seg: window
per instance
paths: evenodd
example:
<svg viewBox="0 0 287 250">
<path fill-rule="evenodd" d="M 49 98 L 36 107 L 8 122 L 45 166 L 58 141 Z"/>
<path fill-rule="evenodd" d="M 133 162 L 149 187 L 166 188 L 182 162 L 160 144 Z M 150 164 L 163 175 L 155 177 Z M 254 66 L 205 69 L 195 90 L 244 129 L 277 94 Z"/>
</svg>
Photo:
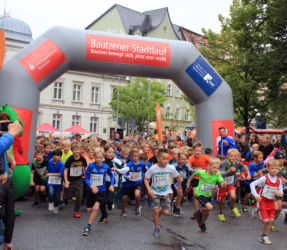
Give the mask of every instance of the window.
<svg viewBox="0 0 287 250">
<path fill-rule="evenodd" d="M 168 84 L 167 87 L 167 95 L 170 96 L 171 96 L 171 85 Z"/>
<path fill-rule="evenodd" d="M 76 85 L 75 83 L 73 91 L 73 101 L 79 101 L 80 103 L 81 99 L 81 85 Z"/>
<path fill-rule="evenodd" d="M 185 120 L 188 121 L 189 119 L 189 110 L 186 110 L 185 116 Z"/>
<path fill-rule="evenodd" d="M 53 127 L 59 130 L 61 130 L 61 115 L 57 114 L 54 114 L 53 117 Z"/>
<path fill-rule="evenodd" d="M 80 125 L 80 116 L 72 116 L 72 126 L 76 124 Z"/>
<path fill-rule="evenodd" d="M 165 34 L 167 31 L 167 27 L 164 27 L 163 30 Z"/>
<path fill-rule="evenodd" d="M 91 117 L 90 124 L 90 132 L 92 133 L 96 133 L 97 131 L 97 126 L 98 118 L 94 117 Z"/>
<path fill-rule="evenodd" d="M 170 119 L 168 118 L 170 118 L 171 107 L 167 107 L 166 110 L 166 118 Z"/>
<path fill-rule="evenodd" d="M 179 120 L 180 118 L 180 108 L 176 108 L 175 117 L 176 120 Z"/>
<path fill-rule="evenodd" d="M 58 99 L 61 100 L 62 98 L 62 83 L 58 82 L 55 82 L 54 85 L 54 99 Z"/>
<path fill-rule="evenodd" d="M 99 88 L 97 87 L 92 87 L 92 91 L 91 102 L 94 103 L 98 103 Z"/>
<path fill-rule="evenodd" d="M 176 97 L 180 97 L 180 90 L 177 86 L 176 93 Z"/>
</svg>

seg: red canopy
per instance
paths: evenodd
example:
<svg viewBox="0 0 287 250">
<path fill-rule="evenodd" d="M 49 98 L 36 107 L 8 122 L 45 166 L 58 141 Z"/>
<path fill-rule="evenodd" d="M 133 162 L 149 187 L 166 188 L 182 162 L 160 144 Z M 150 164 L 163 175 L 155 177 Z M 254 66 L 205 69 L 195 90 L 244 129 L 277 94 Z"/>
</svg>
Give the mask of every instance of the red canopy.
<svg viewBox="0 0 287 250">
<path fill-rule="evenodd" d="M 49 124 L 46 122 L 44 123 L 38 127 L 37 126 L 37 131 L 38 133 L 47 132 L 60 132 L 60 131 L 53 127 Z"/>
<path fill-rule="evenodd" d="M 83 134 L 93 134 L 87 131 L 77 124 L 76 124 L 71 127 L 63 131 L 63 132 L 67 132 L 74 133 L 72 132 Z"/>
</svg>

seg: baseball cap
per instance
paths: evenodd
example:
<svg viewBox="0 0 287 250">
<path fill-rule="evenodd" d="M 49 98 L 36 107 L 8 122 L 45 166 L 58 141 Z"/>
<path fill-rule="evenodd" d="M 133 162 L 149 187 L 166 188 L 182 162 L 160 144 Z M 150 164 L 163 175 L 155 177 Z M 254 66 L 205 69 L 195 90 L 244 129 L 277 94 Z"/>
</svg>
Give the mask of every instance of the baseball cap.
<svg viewBox="0 0 287 250">
<path fill-rule="evenodd" d="M 279 150 L 275 152 L 274 155 L 274 159 L 284 159 L 284 155 L 282 151 L 280 150 Z"/>
</svg>

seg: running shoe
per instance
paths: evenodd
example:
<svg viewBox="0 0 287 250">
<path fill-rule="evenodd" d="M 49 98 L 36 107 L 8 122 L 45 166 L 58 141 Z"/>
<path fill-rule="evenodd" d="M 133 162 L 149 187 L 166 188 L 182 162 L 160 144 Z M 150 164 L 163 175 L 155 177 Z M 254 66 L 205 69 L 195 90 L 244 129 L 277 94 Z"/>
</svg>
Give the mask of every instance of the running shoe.
<svg viewBox="0 0 287 250">
<path fill-rule="evenodd" d="M 127 216 L 127 213 L 122 211 L 119 217 L 117 218 L 121 218 L 121 219 Z"/>
<path fill-rule="evenodd" d="M 180 211 L 180 215 L 184 215 L 184 212 Z"/>
<path fill-rule="evenodd" d="M 112 205 L 114 204 L 108 204 L 107 206 L 109 211 L 113 209 Z"/>
<path fill-rule="evenodd" d="M 211 204 L 214 205 L 214 199 L 211 199 Z"/>
<path fill-rule="evenodd" d="M 38 207 L 40 203 L 37 201 L 36 200 L 32 206 L 33 207 Z"/>
<path fill-rule="evenodd" d="M 58 207 L 54 207 L 53 210 L 53 212 L 54 214 L 58 214 Z"/>
<path fill-rule="evenodd" d="M 283 219 L 284 223 L 286 223 L 287 225 L 287 210 L 285 210 L 283 215 Z"/>
<path fill-rule="evenodd" d="M 205 223 L 201 223 L 203 224 L 199 225 L 200 228 L 202 233 L 208 233 L 207 229 L 205 225 Z"/>
<path fill-rule="evenodd" d="M 225 222 L 225 219 L 224 214 L 219 214 L 218 217 L 219 221 L 224 222 Z"/>
<path fill-rule="evenodd" d="M 22 214 L 22 210 L 14 209 L 15 216 L 17 216 L 21 214 Z"/>
<path fill-rule="evenodd" d="M 66 199 L 64 199 L 64 205 L 69 205 L 69 201 Z"/>
<path fill-rule="evenodd" d="M 141 206 L 137 208 L 136 209 L 136 214 L 137 216 L 141 216 Z"/>
<path fill-rule="evenodd" d="M 180 212 L 180 208 L 175 208 L 174 216 L 176 217 L 180 217 L 181 213 Z"/>
<path fill-rule="evenodd" d="M 89 236 L 91 230 L 90 227 L 86 226 L 83 231 L 83 236 Z"/>
<path fill-rule="evenodd" d="M 148 206 L 151 207 L 152 205 L 151 201 L 152 200 L 148 199 Z"/>
<path fill-rule="evenodd" d="M 159 230 L 159 228 L 155 228 L 153 234 L 155 237 L 159 237 L 160 228 Z"/>
<path fill-rule="evenodd" d="M 79 212 L 74 212 L 74 217 L 79 218 L 81 218 L 81 216 Z"/>
<path fill-rule="evenodd" d="M 252 217 L 253 219 L 257 219 L 258 217 L 258 209 L 256 209 L 258 208 L 254 209 L 252 213 Z"/>
<path fill-rule="evenodd" d="M 241 215 L 238 210 L 239 209 L 235 207 L 231 210 L 232 212 L 236 217 L 240 217 Z"/>
<path fill-rule="evenodd" d="M 260 242 L 268 245 L 271 245 L 272 243 L 267 236 L 262 237 L 261 235 Z"/>
<path fill-rule="evenodd" d="M 134 200 L 130 200 L 129 203 L 131 205 L 135 205 L 136 203 L 136 201 Z"/>
<path fill-rule="evenodd" d="M 280 230 L 274 226 L 274 223 L 271 228 L 272 231 L 274 232 L 278 232 Z"/>
<path fill-rule="evenodd" d="M 203 224 L 202 223 L 202 216 L 200 212 L 200 211 L 199 209 L 196 213 L 196 220 L 199 225 Z"/>
<path fill-rule="evenodd" d="M 255 200 L 253 199 L 251 199 L 251 205 L 253 206 L 255 202 Z"/>
<path fill-rule="evenodd" d="M 59 206 L 64 206 L 64 201 L 62 200 L 59 201 Z"/>
<path fill-rule="evenodd" d="M 105 224 L 103 223 L 108 222 L 108 218 L 103 216 L 102 215 L 99 221 L 100 224 Z"/>
<path fill-rule="evenodd" d="M 53 203 L 49 203 L 48 209 L 49 211 L 53 211 L 54 205 Z"/>
<path fill-rule="evenodd" d="M 191 216 L 191 220 L 195 220 L 196 218 L 196 213 L 194 212 L 195 213 Z"/>
<path fill-rule="evenodd" d="M 75 195 L 74 197 L 73 195 L 72 200 L 75 201 L 76 199 Z"/>
<path fill-rule="evenodd" d="M 242 207 L 243 214 L 244 213 L 248 213 L 248 211 L 246 207 Z"/>
<path fill-rule="evenodd" d="M 227 201 L 226 206 L 229 207 L 230 207 L 230 201 Z"/>
</svg>

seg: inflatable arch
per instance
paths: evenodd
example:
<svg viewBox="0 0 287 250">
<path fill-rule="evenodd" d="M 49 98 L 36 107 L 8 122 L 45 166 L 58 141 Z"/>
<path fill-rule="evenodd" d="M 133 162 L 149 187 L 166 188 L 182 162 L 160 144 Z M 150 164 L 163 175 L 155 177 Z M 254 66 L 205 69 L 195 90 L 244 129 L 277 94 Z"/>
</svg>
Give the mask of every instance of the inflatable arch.
<svg viewBox="0 0 287 250">
<path fill-rule="evenodd" d="M 203 143 L 205 147 L 209 147 L 216 151 L 219 126 L 229 127 L 229 135 L 233 136 L 233 108 L 232 91 L 226 82 L 221 78 L 193 45 L 188 42 L 158 39 L 143 37 L 114 34 L 56 26 L 51 28 L 5 63 L 0 73 L 0 107 L 6 103 L 10 106 L 19 110 L 24 114 L 26 121 L 24 125 L 28 149 L 28 158 L 31 162 L 33 157 L 40 92 L 64 73 L 69 70 L 98 73 L 169 79 L 173 80 L 182 91 L 195 104 L 197 136 Z"/>
</svg>

